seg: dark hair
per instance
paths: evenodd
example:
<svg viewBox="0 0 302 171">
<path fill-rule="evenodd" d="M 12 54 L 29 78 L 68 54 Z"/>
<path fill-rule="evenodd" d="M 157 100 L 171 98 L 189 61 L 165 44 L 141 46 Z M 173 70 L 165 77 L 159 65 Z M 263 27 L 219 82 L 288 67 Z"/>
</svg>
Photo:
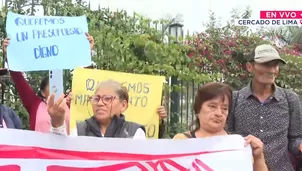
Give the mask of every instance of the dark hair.
<svg viewBox="0 0 302 171">
<path fill-rule="evenodd" d="M 201 108 L 204 102 L 211 100 L 218 97 L 222 97 L 222 99 L 223 101 L 225 97 L 227 97 L 229 101 L 229 109 L 231 109 L 232 103 L 232 90 L 230 86 L 226 84 L 217 82 L 212 82 L 214 83 L 208 83 L 204 85 L 199 88 L 195 97 L 194 110 L 195 114 L 201 113 L 200 112 Z M 194 129 L 199 129 L 200 125 L 199 119 L 197 117 L 195 123 L 196 128 Z"/>
<path fill-rule="evenodd" d="M 44 91 L 49 84 L 49 76 L 47 76 L 43 78 L 41 82 L 40 87 L 38 94 L 39 97 L 43 100 L 45 100 L 45 98 L 42 94 L 41 92 Z"/>
</svg>

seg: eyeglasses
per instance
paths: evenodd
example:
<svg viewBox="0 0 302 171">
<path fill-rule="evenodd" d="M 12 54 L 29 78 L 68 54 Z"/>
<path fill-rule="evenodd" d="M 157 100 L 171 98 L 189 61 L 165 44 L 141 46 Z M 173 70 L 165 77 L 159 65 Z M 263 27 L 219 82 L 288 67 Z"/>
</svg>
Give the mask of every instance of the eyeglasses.
<svg viewBox="0 0 302 171">
<path fill-rule="evenodd" d="M 116 96 L 108 95 L 99 96 L 97 95 L 98 96 L 93 96 L 91 99 L 92 103 L 94 104 L 98 104 L 101 99 L 103 103 L 104 104 L 106 105 L 112 103 L 114 99 L 118 98 Z"/>
</svg>

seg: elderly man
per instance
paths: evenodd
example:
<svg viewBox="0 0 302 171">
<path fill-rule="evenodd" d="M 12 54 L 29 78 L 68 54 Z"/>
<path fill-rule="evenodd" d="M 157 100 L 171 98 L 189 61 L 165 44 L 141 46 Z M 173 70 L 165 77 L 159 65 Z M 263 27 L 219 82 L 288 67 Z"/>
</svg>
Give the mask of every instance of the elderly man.
<svg viewBox="0 0 302 171">
<path fill-rule="evenodd" d="M 246 66 L 248 71 L 253 75 L 252 81 L 247 86 L 240 90 L 233 93 L 233 107 L 228 119 L 228 131 L 234 133 L 240 134 L 244 136 L 251 134 L 261 139 L 265 145 L 264 149 L 265 153 L 266 161 L 270 171 L 294 171 L 288 151 L 289 149 L 292 154 L 298 155 L 302 150 L 301 139 L 302 141 L 302 120 L 300 103 L 297 94 L 290 90 L 279 87 L 274 83 L 279 71 L 279 63 L 286 64 L 286 63 L 279 55 L 276 49 L 270 45 L 264 44 L 256 47 L 254 57 L 252 61 L 248 62 Z"/>
</svg>

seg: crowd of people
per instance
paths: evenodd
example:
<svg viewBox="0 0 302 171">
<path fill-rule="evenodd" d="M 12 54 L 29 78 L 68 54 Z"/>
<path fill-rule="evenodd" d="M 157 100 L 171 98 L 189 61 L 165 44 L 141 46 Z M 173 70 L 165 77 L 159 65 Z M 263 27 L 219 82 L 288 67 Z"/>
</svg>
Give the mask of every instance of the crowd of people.
<svg viewBox="0 0 302 171">
<path fill-rule="evenodd" d="M 253 60 L 247 62 L 246 67 L 253 77 L 248 85 L 239 91 L 233 91 L 229 85 L 217 82 L 204 84 L 198 89 L 193 106 L 196 117 L 196 121 L 194 129 L 186 132 L 176 134 L 173 139 L 203 138 L 217 136 L 226 136 L 230 134 L 239 134 L 246 138 L 246 145 L 252 146 L 253 156 L 254 171 L 294 171 L 295 169 L 292 159 L 299 157 L 302 151 L 302 115 L 301 107 L 298 95 L 290 90 L 279 87 L 275 84 L 275 80 L 279 72 L 279 64 L 287 64 L 279 55 L 276 49 L 270 45 L 264 44 L 256 47 Z M 113 80 L 106 80 L 99 84 L 93 95 L 89 99 L 91 103 L 93 111 L 93 116 L 84 121 L 78 122 L 74 130 L 69 130 L 69 122 L 70 104 L 72 100 L 72 91 L 67 94 L 63 94 L 55 101 L 55 94 L 49 94 L 49 79 L 47 77 L 41 81 L 40 91 L 36 94 L 25 79 L 21 72 L 9 71 L 14 82 L 23 104 L 29 114 L 31 130 L 46 133 L 75 136 L 109 137 L 141 139 L 146 139 L 144 126 L 138 123 L 126 121 L 124 114 L 128 107 L 129 97 L 127 89 L 118 82 Z M 2 105 L 0 109 L 1 115 L 2 128 L 10 128 L 21 129 L 21 121 L 13 110 Z M 159 139 L 164 137 L 165 125 L 164 120 L 167 116 L 164 106 L 160 106 L 157 110 L 160 117 Z M 87 38 L 90 43 L 91 50 L 94 48 L 94 42 L 93 37 L 87 34 Z M 6 47 L 10 45 L 8 37 L 3 44 L 5 54 L 6 52 Z"/>
</svg>

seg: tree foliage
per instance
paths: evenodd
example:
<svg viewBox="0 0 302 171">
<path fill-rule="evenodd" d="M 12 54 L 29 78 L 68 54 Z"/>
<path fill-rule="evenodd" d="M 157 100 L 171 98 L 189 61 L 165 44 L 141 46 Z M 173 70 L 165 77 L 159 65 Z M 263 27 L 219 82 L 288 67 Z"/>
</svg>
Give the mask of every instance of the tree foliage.
<svg viewBox="0 0 302 171">
<path fill-rule="evenodd" d="M 252 54 L 257 45 L 264 44 L 271 44 L 276 47 L 282 57 L 288 61 L 288 64 L 281 67 L 280 75 L 277 80 L 277 85 L 287 88 L 291 88 L 295 91 L 300 94 L 302 93 L 301 84 L 302 86 L 301 77 L 301 63 L 302 61 L 299 53 L 294 46 L 288 45 L 281 47 L 277 47 L 275 43 L 272 39 L 264 39 L 264 37 L 275 37 L 279 35 L 271 32 L 254 32 L 247 27 L 237 26 L 234 25 L 234 20 L 241 18 L 249 18 L 251 15 L 251 11 L 249 7 L 245 11 L 241 12 L 237 10 L 232 11 L 232 17 L 228 24 L 224 26 L 219 25 L 214 13 L 211 13 L 210 17 L 210 21 L 207 25 L 205 32 L 201 32 L 195 37 L 194 41 L 187 42 L 196 48 L 191 52 L 190 56 L 198 56 L 203 74 L 204 73 L 220 72 L 223 76 L 223 81 L 229 84 L 235 89 L 239 89 L 246 85 L 249 81 L 250 76 L 245 67 L 246 62 L 253 58 Z"/>
<path fill-rule="evenodd" d="M 69 0 L 54 1 L 42 0 L 40 4 L 43 6 L 43 14 L 51 16 L 75 16 L 86 15 L 89 26 L 89 33 L 95 38 L 95 54 L 92 59 L 96 64 L 99 69 L 118 71 L 123 72 L 144 74 L 163 75 L 167 77 L 176 76 L 180 79 L 186 81 L 195 81 L 199 83 L 210 81 L 212 76 L 200 72 L 200 68 L 196 66 L 193 58 L 189 58 L 187 54 L 193 48 L 189 45 L 183 44 L 181 42 L 168 44 L 165 40 L 168 36 L 162 26 L 166 26 L 168 21 L 161 20 L 155 21 L 143 17 L 138 14 L 134 14 L 128 15 L 126 11 L 118 11 L 114 12 L 107 9 L 100 9 L 96 11 L 91 11 L 88 4 L 78 1 L 74 4 Z M 28 125 L 27 113 L 22 106 L 19 97 L 11 80 L 5 80 L 7 86 L 4 98 L 6 104 L 14 109 L 22 117 L 24 125 Z M 5 37 L 5 22 L 7 11 L 10 10 L 27 15 L 34 13 L 35 11 L 21 9 L 27 2 L 16 1 L 12 1 L 9 5 L 1 10 L 0 25 L 1 29 L 0 34 L 2 41 Z M 42 77 L 48 74 L 47 72 L 27 72 L 26 75 L 28 81 L 35 91 L 38 91 L 39 84 Z M 64 78 L 66 89 L 70 88 L 72 76 L 69 71 L 65 71 Z M 175 42 L 171 36 L 170 38 L 171 42 Z"/>
<path fill-rule="evenodd" d="M 100 9 L 95 11 L 91 11 L 88 4 L 78 1 L 73 3 L 69 0 L 55 1 L 43 0 L 38 2 L 43 6 L 43 14 L 53 16 L 75 16 L 86 15 L 89 26 L 89 32 L 95 39 L 95 53 L 92 58 L 99 69 L 110 70 L 131 73 L 162 75 L 168 78 L 175 76 L 180 80 L 189 82 L 194 81 L 198 84 L 213 81 L 222 81 L 231 85 L 234 89 L 238 89 L 246 85 L 249 80 L 249 75 L 245 68 L 245 62 L 252 58 L 252 53 L 256 46 L 263 43 L 269 43 L 275 46 L 273 42 L 268 39 L 263 39 L 269 35 L 267 32 L 253 32 L 246 27 L 234 26 L 234 20 L 240 18 L 249 18 L 251 15 L 250 7 L 242 12 L 235 10 L 232 13 L 232 17 L 226 25 L 221 24 L 212 11 L 210 14 L 210 22 L 206 24 L 206 30 L 195 35 L 186 37 L 177 42 L 174 38 L 167 35 L 166 28 L 171 21 L 163 20 L 154 21 L 135 13 L 130 15 L 125 11 L 111 11 L 108 9 Z M 297 93 L 302 94 L 301 83 L 302 78 L 301 71 L 302 63 L 299 52 L 292 46 L 288 45 L 281 48 L 277 48 L 282 56 L 288 61 L 288 65 L 282 66 L 280 76 L 277 81 L 277 84 L 283 87 L 294 89 Z M 25 111 L 13 84 L 8 76 L 2 81 L 5 85 L 4 99 L 6 104 L 14 109 L 21 117 L 26 128 L 28 124 L 27 112 Z M 28 5 L 27 1 L 19 1 L 11 1 L 6 8 L 1 9 L 0 22 L 0 38 L 2 41 L 6 37 L 5 28 L 5 22 L 7 11 L 10 10 L 23 14 L 29 15 L 35 12 L 30 8 L 26 9 L 21 7 Z M 47 72 L 26 72 L 26 78 L 35 91 L 38 91 L 39 84 L 42 77 L 47 75 Z M 70 89 L 71 85 L 72 75 L 68 69 L 64 73 L 65 89 Z M 172 88 L 180 90 L 180 86 L 171 87 L 167 86 L 166 93 L 169 94 Z M 169 37 L 169 43 L 165 40 Z M 3 55 L 0 50 L 0 55 Z"/>
</svg>

